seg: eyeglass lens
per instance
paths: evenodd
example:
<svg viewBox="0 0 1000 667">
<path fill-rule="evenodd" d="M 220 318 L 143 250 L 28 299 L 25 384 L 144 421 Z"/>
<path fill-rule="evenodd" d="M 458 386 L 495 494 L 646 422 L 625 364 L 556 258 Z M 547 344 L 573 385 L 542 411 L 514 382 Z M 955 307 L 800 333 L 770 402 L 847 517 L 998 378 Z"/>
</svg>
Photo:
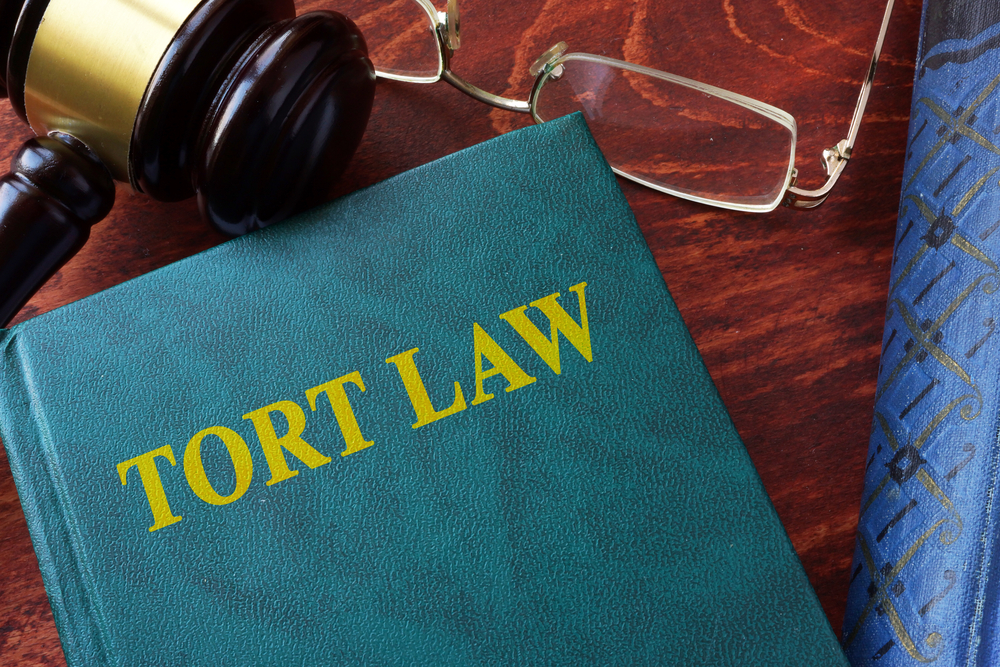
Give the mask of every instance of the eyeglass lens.
<svg viewBox="0 0 1000 667">
<path fill-rule="evenodd" d="M 536 120 L 545 122 L 580 110 L 605 157 L 618 172 L 651 187 L 683 197 L 744 210 L 770 210 L 780 203 L 794 162 L 795 130 L 790 116 L 783 123 L 759 110 L 763 105 L 717 89 L 606 58 L 577 53 L 565 55 L 543 79 L 533 101 Z M 434 81 L 441 74 L 442 58 L 435 32 L 434 7 L 426 0 L 396 0 L 385 4 L 356 0 L 343 0 L 341 10 L 353 18 L 365 35 L 372 61 L 380 74 L 412 81 Z"/>
<path fill-rule="evenodd" d="M 435 78 L 441 73 L 441 56 L 434 30 L 434 23 L 421 4 L 412 0 L 395 0 L 390 3 L 374 3 L 364 0 L 344 0 L 338 4 L 337 10 L 348 16 L 358 25 L 365 37 L 372 62 L 379 73 L 400 77 L 418 79 Z"/>
<path fill-rule="evenodd" d="M 590 129 L 607 160 L 616 169 L 644 183 L 680 194 L 738 207 L 775 207 L 783 194 L 790 167 L 795 138 L 793 131 L 768 117 L 732 101 L 661 78 L 633 71 L 586 54 L 570 54 L 552 71 L 537 94 L 535 113 L 542 122 L 582 110 Z"/>
</svg>

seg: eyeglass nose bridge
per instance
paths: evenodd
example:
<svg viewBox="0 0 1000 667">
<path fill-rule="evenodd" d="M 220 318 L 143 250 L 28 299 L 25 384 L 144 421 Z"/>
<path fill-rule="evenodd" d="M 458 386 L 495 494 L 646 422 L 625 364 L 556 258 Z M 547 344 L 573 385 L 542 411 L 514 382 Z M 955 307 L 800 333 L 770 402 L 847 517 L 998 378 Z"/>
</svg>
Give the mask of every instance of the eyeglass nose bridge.
<svg viewBox="0 0 1000 667">
<path fill-rule="evenodd" d="M 451 59 L 455 52 L 460 46 L 460 32 L 459 25 L 458 0 L 448 0 L 447 12 L 437 12 L 437 21 L 436 32 L 442 58 L 442 69 L 440 78 L 465 94 L 483 103 L 506 110 L 522 113 L 530 113 L 530 102 L 507 98 L 490 93 L 468 82 L 451 70 Z"/>
</svg>

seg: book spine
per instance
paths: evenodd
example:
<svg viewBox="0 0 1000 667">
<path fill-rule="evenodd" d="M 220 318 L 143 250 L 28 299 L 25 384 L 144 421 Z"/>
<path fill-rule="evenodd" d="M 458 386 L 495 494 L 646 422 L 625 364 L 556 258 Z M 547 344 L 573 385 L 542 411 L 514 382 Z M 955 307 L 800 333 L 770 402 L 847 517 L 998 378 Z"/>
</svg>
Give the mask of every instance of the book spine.
<svg viewBox="0 0 1000 667">
<path fill-rule="evenodd" d="M 112 665 L 101 630 L 98 611 L 91 602 L 85 560 L 65 496 L 65 486 L 60 482 L 59 465 L 48 442 L 45 417 L 32 391 L 30 366 L 15 330 L 0 330 L 0 432 L 26 519 L 67 662 L 70 667 Z"/>
<path fill-rule="evenodd" d="M 842 642 L 853 665 L 1000 665 L 1000 648 L 996 639 L 998 560 L 994 547 L 1000 512 L 1000 496 L 997 492 L 1000 391 L 1000 215 L 1000 5 L 959 0 L 925 0 L 884 337 L 855 554 Z"/>
</svg>

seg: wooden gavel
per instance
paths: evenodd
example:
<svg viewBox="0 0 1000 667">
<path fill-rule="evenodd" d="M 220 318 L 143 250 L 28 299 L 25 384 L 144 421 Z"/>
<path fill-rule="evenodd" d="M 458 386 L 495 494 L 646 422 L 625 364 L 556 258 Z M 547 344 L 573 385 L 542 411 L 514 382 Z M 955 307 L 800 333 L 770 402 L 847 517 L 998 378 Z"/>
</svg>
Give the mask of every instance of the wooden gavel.
<svg viewBox="0 0 1000 667">
<path fill-rule="evenodd" d="M 13 160 L 12 172 L 0 179 L 0 325 L 5 326 L 37 289 L 84 245 L 91 228 L 114 207 L 115 179 L 160 201 L 178 201 L 197 195 L 201 214 L 221 232 L 234 236 L 267 226 L 325 200 L 360 143 L 372 106 L 376 81 L 364 39 L 352 21 L 334 12 L 313 12 L 297 17 L 293 0 L 0 0 L 0 69 L 0 94 L 8 95 L 15 111 L 39 135 L 24 144 Z"/>
</svg>

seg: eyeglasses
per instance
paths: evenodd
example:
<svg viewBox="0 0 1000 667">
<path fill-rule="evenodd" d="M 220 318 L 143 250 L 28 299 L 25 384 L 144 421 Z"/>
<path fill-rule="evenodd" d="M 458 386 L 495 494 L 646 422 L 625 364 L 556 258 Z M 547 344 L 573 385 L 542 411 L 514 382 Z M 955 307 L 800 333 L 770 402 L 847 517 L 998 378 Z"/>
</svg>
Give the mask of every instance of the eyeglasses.
<svg viewBox="0 0 1000 667">
<path fill-rule="evenodd" d="M 894 2 L 888 1 L 869 69 L 863 84 L 846 138 L 822 153 L 827 182 L 816 191 L 796 188 L 795 152 L 797 133 L 796 120 L 785 111 L 742 95 L 668 73 L 606 57 L 581 53 L 570 53 L 564 41 L 544 52 L 529 69 L 535 79 L 528 102 L 493 95 L 464 80 L 451 70 L 451 60 L 461 43 L 457 0 L 448 0 L 447 10 L 439 13 L 429 0 L 397 0 L 355 18 L 364 33 L 378 77 L 414 83 L 433 83 L 442 79 L 473 98 L 501 109 L 531 114 L 537 124 L 581 110 L 595 139 L 616 174 L 661 192 L 722 208 L 752 212 L 768 212 L 780 205 L 809 210 L 824 202 L 849 161 L 870 91 Z"/>
</svg>

